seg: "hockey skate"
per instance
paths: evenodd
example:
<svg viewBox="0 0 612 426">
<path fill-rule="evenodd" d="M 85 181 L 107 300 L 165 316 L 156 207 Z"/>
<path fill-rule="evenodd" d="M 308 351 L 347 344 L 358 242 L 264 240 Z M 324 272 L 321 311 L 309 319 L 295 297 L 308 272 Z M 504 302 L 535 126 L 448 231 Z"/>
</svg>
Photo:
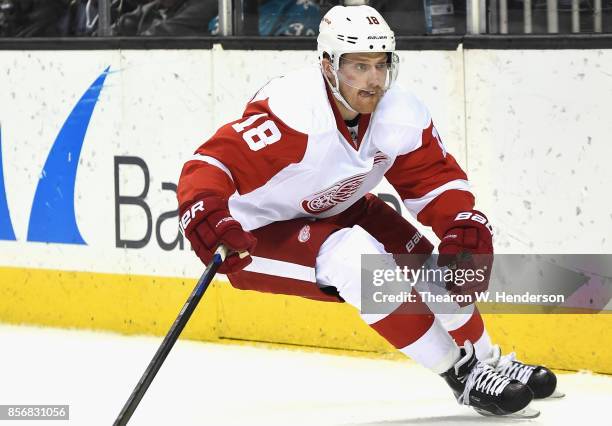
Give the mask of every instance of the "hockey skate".
<svg viewBox="0 0 612 426">
<path fill-rule="evenodd" d="M 477 360 L 471 343 L 467 340 L 461 350 L 461 357 L 454 366 L 442 375 L 452 389 L 459 403 L 471 406 L 480 414 L 488 416 L 500 416 L 520 418 L 531 418 L 539 416 L 539 411 L 527 407 L 533 398 L 533 392 L 525 384 L 497 372 L 491 365 Z"/>
<path fill-rule="evenodd" d="M 517 360 L 514 352 L 507 355 L 502 356 L 500 347 L 496 344 L 493 348 L 493 352 L 491 358 L 482 361 L 492 366 L 498 373 L 508 376 L 509 378 L 518 380 L 522 383 L 527 385 L 532 391 L 535 399 L 552 398 L 559 398 L 565 395 L 556 389 L 557 380 L 555 374 L 547 368 L 542 366 L 532 365 L 525 364 Z"/>
</svg>

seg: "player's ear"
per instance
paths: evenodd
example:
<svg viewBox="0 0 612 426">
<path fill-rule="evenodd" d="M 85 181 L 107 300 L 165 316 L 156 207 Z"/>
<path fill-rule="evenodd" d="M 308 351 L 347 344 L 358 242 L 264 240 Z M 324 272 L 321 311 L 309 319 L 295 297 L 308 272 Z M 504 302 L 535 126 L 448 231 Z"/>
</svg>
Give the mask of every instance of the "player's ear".
<svg viewBox="0 0 612 426">
<path fill-rule="evenodd" d="M 332 70 L 332 66 L 331 62 L 327 56 L 327 54 L 322 60 L 322 67 L 323 71 L 328 79 L 331 81 L 335 80 L 334 79 Z"/>
</svg>

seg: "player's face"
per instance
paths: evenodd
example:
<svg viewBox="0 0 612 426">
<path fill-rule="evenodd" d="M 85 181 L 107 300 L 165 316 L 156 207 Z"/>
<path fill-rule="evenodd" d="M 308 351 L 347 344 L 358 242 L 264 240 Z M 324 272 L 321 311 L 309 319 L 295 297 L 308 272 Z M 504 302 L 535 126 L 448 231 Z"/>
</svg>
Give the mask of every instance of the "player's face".
<svg viewBox="0 0 612 426">
<path fill-rule="evenodd" d="M 354 53 L 346 54 L 341 57 L 339 70 L 338 71 L 340 93 L 355 110 L 362 114 L 372 113 L 385 92 L 386 81 L 388 77 L 388 57 L 386 53 L 379 52 L 377 53 Z"/>
</svg>

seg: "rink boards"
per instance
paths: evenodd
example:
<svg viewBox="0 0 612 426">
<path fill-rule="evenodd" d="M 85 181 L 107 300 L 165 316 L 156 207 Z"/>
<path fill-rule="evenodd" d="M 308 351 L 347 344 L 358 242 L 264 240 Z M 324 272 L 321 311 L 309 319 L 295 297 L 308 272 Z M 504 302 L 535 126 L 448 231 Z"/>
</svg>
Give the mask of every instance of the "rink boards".
<svg viewBox="0 0 612 426">
<path fill-rule="evenodd" d="M 164 334 L 203 269 L 176 229 L 176 185 L 183 161 L 223 123 L 237 117 L 252 94 L 271 77 L 313 62 L 313 51 L 258 52 L 212 50 L 178 51 L 0 51 L 0 169 L 2 177 L 0 189 L 0 321 L 113 330 L 125 333 Z M 612 51 L 460 50 L 401 52 L 400 84 L 409 87 L 428 104 L 446 147 L 467 170 L 480 207 L 496 226 L 496 250 L 509 253 L 611 253 L 608 150 L 612 124 L 608 118 L 612 96 Z M 251 340 L 392 354 L 390 347 L 360 322 L 349 306 L 313 302 L 295 298 L 235 291 L 221 280 L 211 288 L 186 331 L 189 338 Z M 552 367 L 612 372 L 612 360 L 603 350 L 612 346 L 609 315 L 499 315 L 486 318 L 490 332 L 505 349 L 516 350 L 524 359 L 547 363 Z M 386 195 L 399 206 L 394 190 L 384 183 L 374 193 Z"/>
</svg>

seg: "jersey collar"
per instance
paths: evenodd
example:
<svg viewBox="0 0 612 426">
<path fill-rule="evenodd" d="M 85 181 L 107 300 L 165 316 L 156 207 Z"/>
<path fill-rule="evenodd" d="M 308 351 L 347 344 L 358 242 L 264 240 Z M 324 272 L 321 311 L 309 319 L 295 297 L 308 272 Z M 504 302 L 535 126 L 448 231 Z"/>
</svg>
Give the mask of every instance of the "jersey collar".
<svg viewBox="0 0 612 426">
<path fill-rule="evenodd" d="M 350 146 L 357 151 L 361 145 L 361 142 L 369 125 L 371 114 L 360 114 L 360 117 L 358 127 L 358 133 L 356 141 L 354 143 L 347 126 L 334 100 L 333 94 L 332 94 L 327 82 L 324 81 L 327 97 L 332 109 L 335 119 L 337 128 Z"/>
</svg>

